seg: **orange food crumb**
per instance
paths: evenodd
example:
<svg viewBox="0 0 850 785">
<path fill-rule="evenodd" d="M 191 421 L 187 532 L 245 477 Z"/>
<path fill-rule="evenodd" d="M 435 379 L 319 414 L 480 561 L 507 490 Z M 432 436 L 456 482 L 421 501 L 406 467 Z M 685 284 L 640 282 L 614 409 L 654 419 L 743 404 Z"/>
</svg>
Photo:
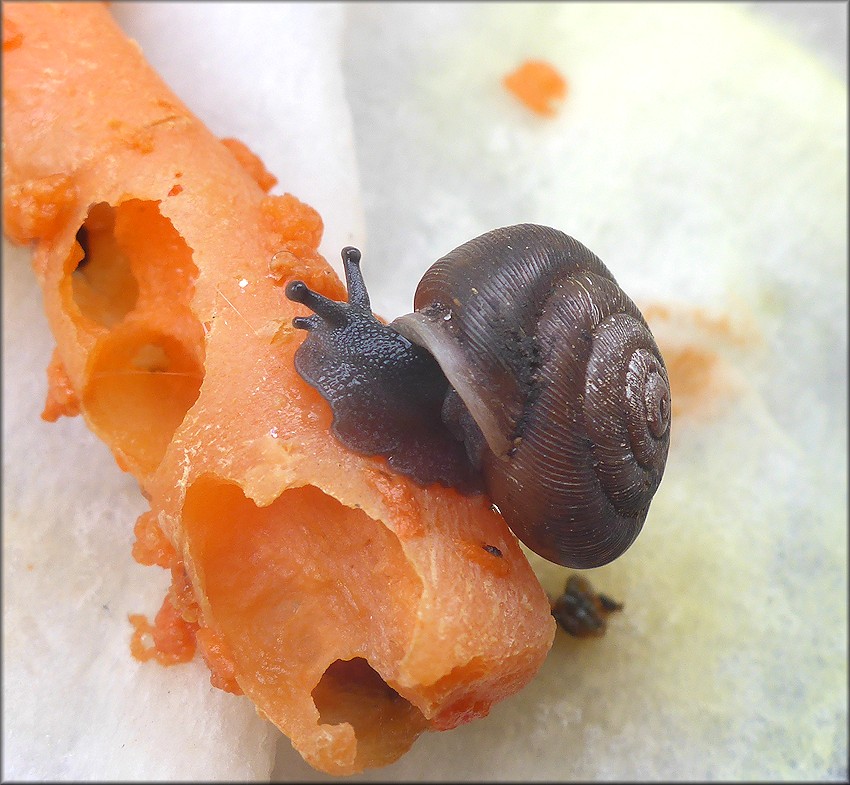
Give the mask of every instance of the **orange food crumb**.
<svg viewBox="0 0 850 785">
<path fill-rule="evenodd" d="M 171 603 L 185 620 L 192 623 L 200 621 L 200 611 L 191 582 L 182 560 L 178 559 L 171 565 L 172 581 L 168 593 Z"/>
<path fill-rule="evenodd" d="M 55 348 L 47 369 L 48 389 L 45 405 L 40 417 L 49 422 L 54 422 L 61 416 L 77 416 L 80 412 L 80 403 L 64 365 L 58 353 L 58 349 Z"/>
<path fill-rule="evenodd" d="M 128 617 L 134 629 L 131 641 L 131 653 L 138 660 L 143 662 L 154 659 L 161 664 L 168 666 L 192 661 L 196 648 L 196 632 L 199 625 L 184 620 L 172 604 L 170 596 L 166 596 L 152 626 L 144 615 L 132 614 Z"/>
<path fill-rule="evenodd" d="M 268 171 L 260 158 L 255 154 L 242 142 L 234 138 L 222 138 L 221 142 L 234 156 L 240 164 L 266 193 L 277 184 L 278 179 Z"/>
<path fill-rule="evenodd" d="M 338 277 L 318 252 L 318 246 L 322 236 L 323 224 L 321 217 L 313 208 L 288 193 L 280 196 L 267 196 L 261 203 L 261 217 L 262 227 L 269 235 L 272 245 L 272 254 L 269 264 L 269 270 L 276 283 L 282 285 L 295 275 L 317 291 L 333 299 L 344 299 L 347 292 Z"/>
<path fill-rule="evenodd" d="M 523 63 L 514 71 L 503 78 L 503 85 L 526 106 L 537 114 L 551 117 L 555 114 L 559 103 L 567 96 L 567 82 L 554 67 L 545 61 L 529 60 Z"/>
<path fill-rule="evenodd" d="M 183 189 L 182 185 L 176 184 L 168 191 L 168 196 L 171 197 L 179 195 Z"/>
<path fill-rule="evenodd" d="M 260 206 L 263 228 L 276 237 L 278 247 L 292 241 L 304 243 L 314 249 L 318 248 L 323 233 L 323 222 L 317 211 L 291 194 L 287 193 L 279 196 L 274 195 L 265 197 Z"/>
<path fill-rule="evenodd" d="M 140 564 L 150 566 L 154 564 L 168 569 L 176 559 L 176 553 L 171 543 L 162 531 L 153 512 L 149 511 L 139 516 L 134 528 L 135 540 L 132 549 L 133 558 Z"/>
<path fill-rule="evenodd" d="M 210 682 L 214 687 L 236 695 L 242 695 L 243 691 L 236 680 L 235 671 L 235 664 L 232 653 L 221 635 L 207 628 L 200 628 L 197 633 L 197 642 L 202 656 L 210 672 Z"/>
<path fill-rule="evenodd" d="M 77 190 L 71 178 L 63 174 L 55 174 L 45 177 L 27 180 L 20 184 L 13 184 L 4 188 L 3 211 L 4 231 L 12 241 L 21 244 L 53 236 L 58 232 L 68 209 L 74 205 L 77 197 Z"/>
<path fill-rule="evenodd" d="M 269 270 L 276 284 L 283 286 L 291 279 L 296 277 L 304 282 L 312 289 L 332 299 L 345 299 L 346 291 L 335 272 L 329 267 L 319 253 L 306 242 L 291 241 L 283 245 L 272 257 L 269 263 Z"/>
</svg>

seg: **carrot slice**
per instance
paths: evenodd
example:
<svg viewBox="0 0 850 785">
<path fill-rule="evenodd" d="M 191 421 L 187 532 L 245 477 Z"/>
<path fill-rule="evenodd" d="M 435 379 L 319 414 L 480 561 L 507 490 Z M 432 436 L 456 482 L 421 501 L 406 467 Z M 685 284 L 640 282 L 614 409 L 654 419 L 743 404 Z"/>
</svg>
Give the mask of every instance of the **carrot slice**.
<svg viewBox="0 0 850 785">
<path fill-rule="evenodd" d="M 56 343 L 46 416 L 81 412 L 91 429 L 110 446 L 120 466 L 136 475 L 152 509 L 137 525 L 139 559 L 171 566 L 175 582 L 153 628 L 136 618 L 135 627 L 178 661 L 192 651 L 194 630 L 218 687 L 246 694 L 291 740 L 308 762 L 323 771 L 345 774 L 390 762 L 402 754 L 422 731 L 447 729 L 480 716 L 534 677 L 555 635 L 548 602 L 513 535 L 484 498 L 467 498 L 442 487 L 422 488 L 389 472 L 383 459 L 353 455 L 332 438 L 328 406 L 294 371 L 293 354 L 303 337 L 287 327 L 300 308 L 284 298 L 280 284 L 296 274 L 330 297 L 343 297 L 342 284 L 317 252 L 323 226 L 317 213 L 291 195 L 268 196 L 270 176 L 249 150 L 217 140 L 166 87 L 100 4 L 4 3 L 4 31 L 13 33 L 4 49 L 4 215 L 11 240 L 33 243 L 33 262 Z M 154 656 L 137 640 L 140 656 Z"/>
</svg>

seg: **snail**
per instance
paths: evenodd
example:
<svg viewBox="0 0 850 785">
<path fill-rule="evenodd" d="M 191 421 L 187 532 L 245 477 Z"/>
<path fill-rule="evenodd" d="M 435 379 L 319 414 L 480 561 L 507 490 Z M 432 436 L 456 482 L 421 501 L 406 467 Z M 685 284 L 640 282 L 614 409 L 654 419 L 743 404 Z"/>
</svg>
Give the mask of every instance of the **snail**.
<svg viewBox="0 0 850 785">
<path fill-rule="evenodd" d="M 579 242 L 558 230 L 529 223 L 493 230 L 454 249 L 428 269 L 415 291 L 414 312 L 385 325 L 373 317 L 356 247 L 342 250 L 348 302 L 332 301 L 296 280 L 288 283 L 285 296 L 308 307 L 314 314 L 293 319 L 293 326 L 309 332 L 294 356 L 297 373 L 329 402 L 334 415 L 332 431 L 343 444 L 360 453 L 385 456 L 392 468 L 424 485 L 437 482 L 468 493 L 486 492 L 513 532 L 527 547 L 549 561 L 573 568 L 599 567 L 623 553 L 638 536 L 663 473 L 669 446 L 671 399 L 666 367 L 645 320 L 599 258 Z"/>
</svg>

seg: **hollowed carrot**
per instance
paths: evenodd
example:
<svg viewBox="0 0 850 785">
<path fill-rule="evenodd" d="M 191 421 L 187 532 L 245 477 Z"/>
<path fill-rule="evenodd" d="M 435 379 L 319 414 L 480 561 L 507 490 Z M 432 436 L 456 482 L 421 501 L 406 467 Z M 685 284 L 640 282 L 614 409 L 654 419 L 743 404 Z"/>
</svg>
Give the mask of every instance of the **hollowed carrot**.
<svg viewBox="0 0 850 785">
<path fill-rule="evenodd" d="M 81 412 L 92 430 L 110 446 L 120 466 L 134 474 L 152 507 L 137 523 L 137 558 L 171 567 L 174 583 L 153 628 L 136 619 L 138 634 L 165 645 L 173 662 L 192 652 L 196 632 L 217 686 L 246 693 L 315 768 L 347 774 L 394 760 L 426 729 L 447 729 L 479 716 L 532 679 L 550 646 L 555 629 L 546 598 L 512 534 L 484 498 L 466 498 L 441 487 L 422 488 L 389 472 L 383 459 L 353 455 L 331 437 L 329 407 L 294 371 L 293 354 L 302 337 L 287 326 L 299 308 L 284 298 L 281 285 L 295 274 L 332 298 L 344 295 L 339 280 L 317 251 L 323 225 L 317 213 L 291 195 L 267 196 L 273 178 L 245 147 L 216 139 L 166 87 L 100 4 L 4 3 L 3 111 L 4 227 L 11 240 L 32 243 L 33 263 L 56 344 L 45 418 Z M 146 658 L 152 651 L 137 637 L 136 648 Z"/>
</svg>

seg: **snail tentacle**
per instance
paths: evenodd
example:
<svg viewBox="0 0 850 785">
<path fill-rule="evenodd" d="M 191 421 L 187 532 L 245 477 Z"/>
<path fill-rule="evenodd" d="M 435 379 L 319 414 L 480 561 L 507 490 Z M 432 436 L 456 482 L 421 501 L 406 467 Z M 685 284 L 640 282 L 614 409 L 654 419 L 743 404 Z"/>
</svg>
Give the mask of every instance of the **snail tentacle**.
<svg viewBox="0 0 850 785">
<path fill-rule="evenodd" d="M 375 318 L 370 309 L 368 293 L 359 267 L 360 251 L 349 247 L 341 251 L 348 289 L 348 302 L 336 302 L 312 291 L 300 281 L 290 282 L 285 289 L 286 297 L 315 310 L 314 316 L 293 318 L 293 326 L 309 333 L 295 355 L 296 369 L 301 377 L 325 398 L 333 412 L 332 430 L 338 439 L 361 454 L 386 456 L 392 468 L 425 484 L 435 482 L 469 491 L 480 490 L 480 483 L 468 461 L 465 447 L 443 422 L 441 414 L 448 388 L 447 380 L 430 354 Z"/>
<path fill-rule="evenodd" d="M 286 296 L 291 300 L 305 305 L 317 314 L 321 322 L 310 321 L 310 330 L 322 322 L 336 326 L 342 326 L 347 321 L 347 313 L 342 304 L 332 300 L 310 289 L 302 280 L 290 281 L 285 290 Z M 306 329 L 303 322 L 297 326 Z"/>
<path fill-rule="evenodd" d="M 346 281 L 347 299 L 349 304 L 358 306 L 371 312 L 370 300 L 360 266 L 361 256 L 359 249 L 348 245 L 342 249 L 341 253 Z"/>
</svg>

